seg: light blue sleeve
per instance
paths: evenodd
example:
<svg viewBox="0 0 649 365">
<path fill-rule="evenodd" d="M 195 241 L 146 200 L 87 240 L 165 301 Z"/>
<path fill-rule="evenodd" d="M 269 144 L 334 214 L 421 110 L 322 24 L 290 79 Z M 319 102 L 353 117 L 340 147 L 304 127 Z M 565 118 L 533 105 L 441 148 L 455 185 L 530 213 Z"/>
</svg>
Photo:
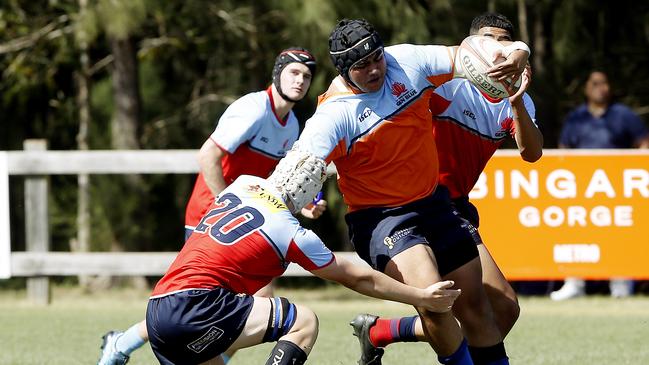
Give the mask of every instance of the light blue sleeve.
<svg viewBox="0 0 649 365">
<path fill-rule="evenodd" d="M 233 102 L 226 110 L 221 117 L 216 128 L 210 138 L 222 148 L 232 153 L 242 144 L 252 139 L 258 132 L 262 123 L 264 123 L 264 118 L 266 106 L 260 104 L 251 93 Z"/>
<path fill-rule="evenodd" d="M 433 45 L 423 45 L 402 44 L 394 46 L 387 47 L 386 50 L 396 61 L 401 66 L 410 68 L 417 71 L 421 77 L 425 78 L 427 82 L 436 87 L 452 78 L 453 70 L 453 55 L 454 51 L 452 47 Z"/>
<path fill-rule="evenodd" d="M 296 144 L 299 148 L 312 153 L 320 158 L 330 161 L 347 154 L 348 147 L 353 134 L 350 117 L 346 103 L 338 101 L 331 101 L 320 105 L 312 117 L 307 120 L 306 125 Z"/>
<path fill-rule="evenodd" d="M 313 232 L 307 229 L 300 227 L 294 237 L 293 241 L 297 247 L 289 247 L 287 254 L 287 258 L 290 262 L 294 262 L 309 271 L 322 268 L 332 262 L 334 258 L 333 253 L 329 250 L 318 236 Z"/>
<path fill-rule="evenodd" d="M 538 126 L 535 115 L 536 110 L 535 109 L 535 105 L 531 97 L 526 93 L 524 93 L 523 98 L 523 102 L 528 113 L 533 122 Z"/>
</svg>

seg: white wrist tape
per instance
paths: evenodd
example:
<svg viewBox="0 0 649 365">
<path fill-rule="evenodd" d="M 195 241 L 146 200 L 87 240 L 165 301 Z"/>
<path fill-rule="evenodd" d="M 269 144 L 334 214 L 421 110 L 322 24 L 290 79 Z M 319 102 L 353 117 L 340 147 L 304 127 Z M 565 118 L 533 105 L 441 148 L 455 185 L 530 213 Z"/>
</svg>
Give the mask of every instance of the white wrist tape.
<svg viewBox="0 0 649 365">
<path fill-rule="evenodd" d="M 516 41 L 511 44 L 503 48 L 503 55 L 506 59 L 510 56 L 513 51 L 518 50 L 522 50 L 528 53 L 528 55 L 531 55 L 531 51 L 527 44 L 521 41 Z"/>
</svg>

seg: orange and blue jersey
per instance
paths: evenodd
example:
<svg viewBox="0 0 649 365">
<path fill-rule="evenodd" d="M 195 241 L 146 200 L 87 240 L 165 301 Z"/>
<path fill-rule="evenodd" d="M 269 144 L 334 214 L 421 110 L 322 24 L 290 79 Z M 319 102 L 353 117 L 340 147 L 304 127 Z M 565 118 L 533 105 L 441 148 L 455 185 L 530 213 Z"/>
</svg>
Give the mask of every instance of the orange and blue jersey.
<svg viewBox="0 0 649 365">
<path fill-rule="evenodd" d="M 350 211 L 373 207 L 400 206 L 430 195 L 436 187 L 438 175 L 438 163 L 436 147 L 432 134 L 431 114 L 429 108 L 429 100 L 435 88 L 453 77 L 453 48 L 442 46 L 422 46 L 403 44 L 385 48 L 386 73 L 383 88 L 373 93 L 356 93 L 340 76 L 335 79 L 325 94 L 320 96 L 317 110 L 309 120 L 297 143 L 300 147 L 330 162 L 334 162 L 338 171 L 338 184 Z"/>
<path fill-rule="evenodd" d="M 230 105 L 221 117 L 216 128 L 209 139 L 226 153 L 221 162 L 222 171 L 225 184 L 229 185 L 238 177 L 245 174 L 263 177 L 269 176 L 279 161 L 293 145 L 299 135 L 299 123 L 291 110 L 284 120 L 280 120 L 275 113 L 270 87 L 266 90 L 248 94 L 240 98 Z M 185 225 L 186 229 L 193 229 L 200 220 L 214 199 L 212 192 L 204 181 L 203 174 L 199 172 L 193 191 L 186 208 Z"/>
<path fill-rule="evenodd" d="M 488 161 L 509 135 L 513 136 L 515 132 L 511 105 L 507 99 L 493 99 L 483 94 L 473 85 L 465 79 L 455 79 L 438 87 L 433 94 L 431 100 L 431 110 L 434 116 L 433 131 L 439 158 L 439 182 L 449 188 L 452 198 L 466 197 L 474 186 Z M 525 93 L 522 100 L 531 119 L 535 122 L 535 107 L 530 97 Z"/>
<path fill-rule="evenodd" d="M 193 289 L 209 289 L 220 287 L 239 293 L 253 294 L 285 271 L 291 261 L 310 271 L 322 268 L 332 263 L 335 258 L 333 254 L 323 243 L 315 233 L 300 226 L 299 222 L 289 211 L 278 192 L 264 179 L 245 175 L 240 177 L 223 191 L 219 195 L 206 214 L 199 223 L 166 273 L 153 290 L 152 297 L 158 297 L 181 291 Z"/>
</svg>

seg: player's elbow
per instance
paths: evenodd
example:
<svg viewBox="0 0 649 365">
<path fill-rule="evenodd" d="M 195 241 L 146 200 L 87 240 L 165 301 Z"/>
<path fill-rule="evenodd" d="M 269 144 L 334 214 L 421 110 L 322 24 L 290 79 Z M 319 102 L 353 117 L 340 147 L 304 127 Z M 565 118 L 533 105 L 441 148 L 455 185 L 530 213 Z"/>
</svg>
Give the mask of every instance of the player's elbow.
<svg viewBox="0 0 649 365">
<path fill-rule="evenodd" d="M 521 158 L 525 161 L 531 163 L 533 163 L 537 161 L 542 157 L 543 153 L 542 148 L 533 148 L 535 149 L 528 148 L 524 148 L 520 150 L 520 152 Z"/>
</svg>

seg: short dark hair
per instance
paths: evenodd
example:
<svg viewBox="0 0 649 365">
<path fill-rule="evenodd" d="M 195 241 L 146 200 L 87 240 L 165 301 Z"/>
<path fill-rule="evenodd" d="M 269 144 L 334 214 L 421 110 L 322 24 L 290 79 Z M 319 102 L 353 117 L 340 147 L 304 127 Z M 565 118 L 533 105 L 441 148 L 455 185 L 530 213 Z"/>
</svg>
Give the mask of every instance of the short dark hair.
<svg viewBox="0 0 649 365">
<path fill-rule="evenodd" d="M 500 28 L 506 30 L 512 38 L 514 33 L 514 28 L 512 23 L 507 17 L 502 14 L 493 12 L 487 12 L 480 15 L 476 16 L 473 20 L 471 24 L 470 31 L 470 35 L 478 34 L 479 30 L 484 27 L 491 27 Z"/>
</svg>

